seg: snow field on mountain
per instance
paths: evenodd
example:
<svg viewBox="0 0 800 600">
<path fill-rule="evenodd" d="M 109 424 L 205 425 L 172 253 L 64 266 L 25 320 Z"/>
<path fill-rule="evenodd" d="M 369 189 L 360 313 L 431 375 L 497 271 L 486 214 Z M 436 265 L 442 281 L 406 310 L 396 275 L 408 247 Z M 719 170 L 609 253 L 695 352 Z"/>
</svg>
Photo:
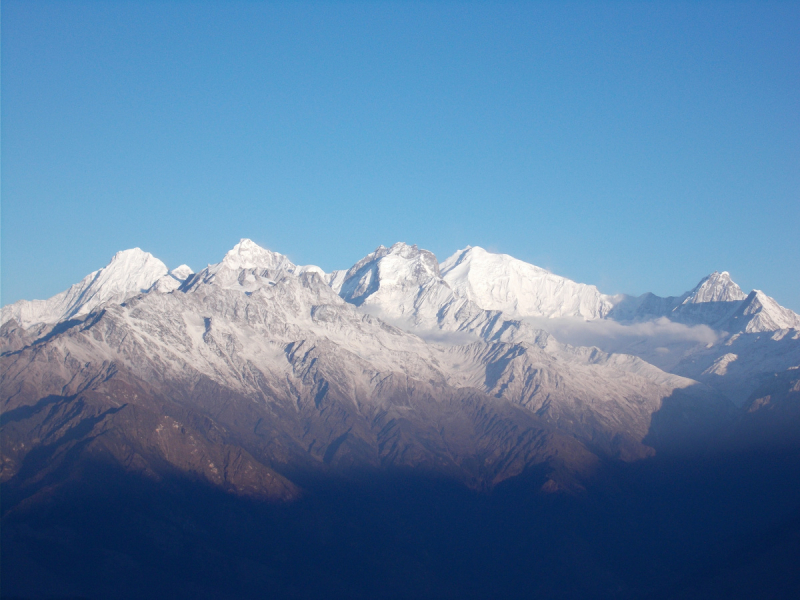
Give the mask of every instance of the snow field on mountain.
<svg viewBox="0 0 800 600">
<path fill-rule="evenodd" d="M 676 390 L 693 383 L 683 375 L 710 382 L 729 373 L 719 362 L 728 330 L 754 336 L 769 330 L 782 339 L 787 331 L 800 328 L 800 317 L 757 290 L 745 295 L 726 272 L 714 272 L 681 297 L 661 299 L 648 294 L 638 298 L 604 296 L 593 286 L 578 284 L 513 258 L 468 246 L 439 265 L 434 254 L 403 243 L 379 248 L 347 270 L 326 274 L 316 266 L 298 267 L 286 257 L 243 238 L 220 262 L 193 274 L 185 264 L 170 272 L 156 257 L 137 249 L 117 253 L 109 265 L 47 301 L 19 302 L 3 308 L 3 322 L 14 320 L 30 330 L 67 319 L 81 319 L 101 306 L 126 324 L 140 348 L 127 350 L 126 363 L 132 369 L 155 348 L 159 363 L 150 366 L 153 377 L 160 368 L 178 375 L 190 368 L 243 391 L 252 387 L 253 369 L 281 378 L 287 373 L 286 346 L 292 344 L 329 348 L 339 364 L 367 390 L 377 373 L 398 372 L 432 383 L 474 387 L 498 395 L 536 393 L 558 395 L 562 404 L 593 395 L 620 400 L 638 395 L 661 396 L 649 384 Z M 744 365 L 756 371 L 784 364 L 758 343 L 743 344 L 733 374 Z M 486 344 L 515 344 L 517 356 L 491 357 Z M 546 328 L 574 344 L 564 344 L 542 332 Z M 670 376 L 634 354 L 675 373 Z M 611 352 L 581 347 L 588 342 Z M 612 320 L 615 312 L 627 319 L 623 323 Z M 353 370 L 344 357 L 361 366 Z M 785 343 L 797 345 L 796 335 Z M 131 306 L 118 306 L 129 299 Z"/>
</svg>

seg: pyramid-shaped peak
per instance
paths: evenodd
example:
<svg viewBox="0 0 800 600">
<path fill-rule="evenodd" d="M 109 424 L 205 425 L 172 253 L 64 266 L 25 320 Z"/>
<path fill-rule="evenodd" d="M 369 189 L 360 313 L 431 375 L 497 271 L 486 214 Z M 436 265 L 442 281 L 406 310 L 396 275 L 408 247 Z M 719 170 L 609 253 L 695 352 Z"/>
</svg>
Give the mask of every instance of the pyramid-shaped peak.
<svg viewBox="0 0 800 600">
<path fill-rule="evenodd" d="M 389 290 L 407 289 L 420 287 L 440 279 L 439 265 L 436 256 L 431 252 L 403 242 L 398 242 L 387 248 L 381 245 L 373 252 L 361 259 L 344 274 L 338 287 L 338 292 L 343 299 L 359 306 L 377 292 L 385 293 Z"/>
<path fill-rule="evenodd" d="M 237 248 L 245 250 L 249 249 L 258 250 L 268 250 L 251 239 L 249 238 L 241 238 L 238 243 L 234 247 L 235 250 Z"/>
<path fill-rule="evenodd" d="M 416 244 L 410 245 L 404 242 L 397 242 L 388 249 L 387 254 L 398 255 L 403 258 L 411 259 L 415 259 L 421 256 L 425 256 L 426 258 L 435 257 L 432 252 L 419 248 Z"/>
<path fill-rule="evenodd" d="M 138 247 L 117 252 L 112 258 L 108 265 L 96 272 L 93 285 L 96 288 L 103 286 L 115 293 L 121 290 L 136 289 L 146 289 L 155 281 L 168 272 L 166 265 L 160 260 L 148 252 L 143 251 Z"/>
<path fill-rule="evenodd" d="M 740 301 L 748 297 L 735 282 L 731 279 L 730 274 L 726 271 L 719 272 L 715 271 L 702 279 L 689 295 L 683 303 L 727 302 Z"/>
<path fill-rule="evenodd" d="M 155 269 L 157 270 L 166 269 L 164 263 L 151 254 L 137 247 L 135 248 L 120 251 L 114 254 L 110 261 L 101 271 L 116 271 L 135 272 L 141 270 Z"/>
<path fill-rule="evenodd" d="M 387 248 L 381 246 L 373 253 L 358 263 L 359 268 L 374 261 L 379 269 L 381 278 L 393 281 L 407 277 L 411 280 L 416 280 L 420 277 L 439 277 L 439 269 L 438 260 L 432 252 L 420 248 L 416 245 L 410 245 L 404 242 L 398 242 Z"/>
<path fill-rule="evenodd" d="M 404 262 L 421 262 L 426 270 L 430 271 L 438 277 L 439 273 L 438 260 L 434 254 L 427 250 L 421 249 L 416 245 L 410 245 L 404 242 L 397 242 L 388 248 L 382 245 L 378 246 L 376 250 L 364 257 L 349 269 L 346 277 L 350 277 L 368 265 L 381 263 L 384 269 L 389 268 L 389 264 L 398 265 Z"/>
<path fill-rule="evenodd" d="M 134 259 L 139 258 L 152 257 L 153 255 L 149 253 L 144 251 L 138 247 L 134 247 L 134 248 L 118 251 L 112 258 L 111 262 L 123 260 Z"/>
<path fill-rule="evenodd" d="M 261 246 L 249 238 L 243 238 L 227 253 L 230 254 L 257 253 L 265 253 L 263 252 L 272 253 L 269 250 Z"/>
<path fill-rule="evenodd" d="M 410 245 L 402 241 L 398 241 L 392 245 L 389 249 L 392 252 L 400 252 L 404 250 L 416 250 L 418 246 L 414 245 Z"/>
<path fill-rule="evenodd" d="M 782 306 L 773 298 L 768 296 L 760 290 L 752 290 L 737 311 L 739 317 L 745 317 L 746 321 L 745 331 L 750 333 L 782 330 L 783 329 L 800 329 L 800 315 Z"/>
<path fill-rule="evenodd" d="M 228 268 L 236 270 L 257 268 L 272 269 L 282 268 L 285 269 L 293 268 L 295 265 L 285 256 L 279 253 L 271 251 L 246 238 L 242 238 L 223 258 L 222 264 Z"/>
</svg>

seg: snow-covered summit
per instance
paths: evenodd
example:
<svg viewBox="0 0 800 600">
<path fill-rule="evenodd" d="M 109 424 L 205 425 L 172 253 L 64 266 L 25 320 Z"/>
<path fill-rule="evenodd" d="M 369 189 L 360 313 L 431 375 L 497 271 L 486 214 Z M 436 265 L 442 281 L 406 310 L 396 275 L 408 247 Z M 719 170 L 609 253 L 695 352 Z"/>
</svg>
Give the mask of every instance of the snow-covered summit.
<svg viewBox="0 0 800 600">
<path fill-rule="evenodd" d="M 169 271 L 169 273 L 158 279 L 148 291 L 152 291 L 160 293 L 168 293 L 178 289 L 193 273 L 192 269 L 187 264 L 183 264 L 178 267 Z"/>
<path fill-rule="evenodd" d="M 665 317 L 674 322 L 692 325 L 706 325 L 717 331 L 755 333 L 788 329 L 800 329 L 800 315 L 779 305 L 775 300 L 757 289 L 746 295 L 726 271 L 720 272 L 715 271 L 703 279 L 690 291 L 676 297 L 660 297 L 648 292 L 638 297 L 624 296 L 615 306 L 608 318 L 623 322 L 643 322 Z"/>
<path fill-rule="evenodd" d="M 601 294 L 595 286 L 577 283 L 551 273 L 545 269 L 522 261 L 505 254 L 491 253 L 480 247 L 468 247 L 453 254 L 440 265 L 442 276 L 458 296 L 469 300 L 486 310 L 500 310 L 512 318 L 529 317 L 581 317 L 585 319 L 595 319 L 605 317 L 613 306 L 609 297 Z"/>
<path fill-rule="evenodd" d="M 348 269 L 325 274 L 318 266 L 298 266 L 286 256 L 265 248 L 248 239 L 242 239 L 217 262 L 196 274 L 185 264 L 169 272 L 163 262 L 138 248 L 118 252 L 106 267 L 92 273 L 67 290 L 47 300 L 21 301 L 2 309 L 2 323 L 14 318 L 23 328 L 83 316 L 106 302 L 120 303 L 132 295 L 149 292 L 168 293 L 202 283 L 251 292 L 287 274 L 315 273 L 345 301 L 392 322 L 419 331 L 430 329 L 453 331 L 494 330 L 488 325 L 492 319 L 511 320 L 564 317 L 586 320 L 611 319 L 624 322 L 640 322 L 663 318 L 689 325 L 703 324 L 719 331 L 758 332 L 800 328 L 800 317 L 759 291 L 746 295 L 726 271 L 712 273 L 683 295 L 664 299 L 649 293 L 636 298 L 603 295 L 595 286 L 578 283 L 505 254 L 492 253 L 478 246 L 467 246 L 440 264 L 432 252 L 399 241 L 390 247 L 380 246 Z"/>
<path fill-rule="evenodd" d="M 86 289 L 81 298 L 81 306 L 85 309 L 90 298 L 98 304 L 119 294 L 126 294 L 130 292 L 138 293 L 146 291 L 156 279 L 168 273 L 166 265 L 160 260 L 148 252 L 142 251 L 139 247 L 122 251 L 115 254 L 108 265 L 94 273 L 95 277 L 91 280 L 90 287 Z"/>
<path fill-rule="evenodd" d="M 739 327 L 729 326 L 730 331 L 737 330 L 754 333 L 792 329 L 800 329 L 800 315 L 779 305 L 777 301 L 758 290 L 753 290 L 740 304 L 737 310 L 728 322 L 732 324 L 738 323 Z"/>
<path fill-rule="evenodd" d="M 177 280 L 182 281 L 189 277 L 189 276 L 193 274 L 193 270 L 186 264 L 182 264 L 169 272 L 169 275 L 173 277 Z"/>
<path fill-rule="evenodd" d="M 358 307 L 364 312 L 376 315 L 407 330 L 412 330 L 420 333 L 440 330 L 455 331 L 464 323 L 454 321 L 454 312 L 465 307 L 466 301 L 457 297 L 441 276 L 437 258 L 429 251 L 399 241 L 390 247 L 380 246 L 346 271 L 336 271 L 327 276 L 326 281 L 345 301 Z M 481 311 L 476 307 L 470 314 Z"/>
<path fill-rule="evenodd" d="M 314 272 L 325 278 L 324 270 L 312 265 L 306 266 L 299 266 L 295 264 L 285 255 L 267 249 L 244 237 L 230 250 L 226 253 L 221 262 L 210 265 L 198 273 L 196 277 L 192 278 L 192 285 L 200 282 L 208 284 L 212 282 L 223 287 L 243 287 L 249 289 L 253 287 L 253 283 L 266 271 L 278 271 L 296 275 L 307 272 Z"/>
<path fill-rule="evenodd" d="M 345 273 L 338 291 L 342 298 L 355 305 L 360 305 L 377 292 L 381 291 L 383 296 L 390 294 L 396 297 L 396 292 L 416 294 L 420 287 L 440 278 L 438 262 L 433 253 L 399 241 L 389 248 L 381 246 L 358 262 Z M 373 302 L 379 301 L 379 297 L 372 297 Z"/>
<path fill-rule="evenodd" d="M 744 300 L 747 296 L 736 283 L 732 281 L 727 271 L 719 272 L 715 271 L 701 280 L 698 284 L 687 296 L 682 304 L 691 304 L 711 302 L 727 302 Z"/>
<path fill-rule="evenodd" d="M 264 269 L 282 269 L 292 272 L 297 267 L 285 255 L 265 249 L 249 239 L 243 238 L 225 255 L 219 266 L 234 270 L 251 269 L 255 268 Z"/>
<path fill-rule="evenodd" d="M 89 274 L 77 284 L 47 300 L 19 301 L 2 309 L 2 323 L 13 318 L 24 327 L 39 323 L 54 323 L 66 319 L 83 316 L 102 304 L 111 301 L 123 302 L 126 297 L 147 291 L 161 278 L 169 274 L 165 264 L 151 254 L 138 248 L 116 252 L 107 266 Z"/>
</svg>

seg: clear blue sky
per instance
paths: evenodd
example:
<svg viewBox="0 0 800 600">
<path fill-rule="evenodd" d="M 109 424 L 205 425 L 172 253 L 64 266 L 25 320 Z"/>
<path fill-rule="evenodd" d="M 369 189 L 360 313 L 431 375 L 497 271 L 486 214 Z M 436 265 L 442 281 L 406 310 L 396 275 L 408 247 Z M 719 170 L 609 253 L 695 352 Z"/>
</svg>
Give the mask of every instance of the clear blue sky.
<svg viewBox="0 0 800 600">
<path fill-rule="evenodd" d="M 746 291 L 756 287 L 800 312 L 800 3 L 323 2 L 41 2 L 2 1 L 2 302 L 51 296 L 107 262 L 115 251 L 139 245 L 174 267 L 185 262 L 196 270 L 216 261 L 242 237 L 328 270 L 347 267 L 380 244 L 406 241 L 434 251 L 441 260 L 468 243 L 507 253 L 608 292 L 679 294 L 712 270 L 728 270 Z"/>
</svg>

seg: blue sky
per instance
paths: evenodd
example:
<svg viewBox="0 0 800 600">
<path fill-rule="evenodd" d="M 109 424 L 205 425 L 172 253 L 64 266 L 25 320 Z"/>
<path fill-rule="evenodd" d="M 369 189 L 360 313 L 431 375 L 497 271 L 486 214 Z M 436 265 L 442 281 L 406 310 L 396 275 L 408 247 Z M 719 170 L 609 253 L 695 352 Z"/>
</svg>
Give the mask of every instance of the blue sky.
<svg viewBox="0 0 800 600">
<path fill-rule="evenodd" d="M 441 260 L 467 244 L 507 253 L 608 292 L 680 294 L 712 270 L 728 270 L 745 291 L 758 288 L 800 312 L 800 3 L 313 2 L 22 2 L 2 2 L 2 303 L 51 296 L 106 263 L 117 250 L 139 246 L 174 267 L 185 262 L 196 270 L 216 261 L 242 237 L 326 270 L 347 267 L 379 245 L 403 240 L 434 251 Z"/>
</svg>

